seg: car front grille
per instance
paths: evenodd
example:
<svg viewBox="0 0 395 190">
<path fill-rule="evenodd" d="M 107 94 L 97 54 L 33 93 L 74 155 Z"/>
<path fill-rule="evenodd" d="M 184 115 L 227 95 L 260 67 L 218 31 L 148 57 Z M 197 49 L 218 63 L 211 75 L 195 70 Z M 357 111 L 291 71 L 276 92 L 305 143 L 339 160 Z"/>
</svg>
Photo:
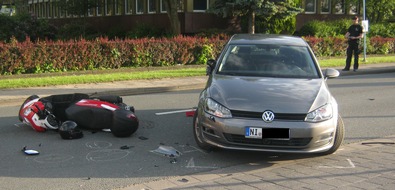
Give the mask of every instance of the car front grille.
<svg viewBox="0 0 395 190">
<path fill-rule="evenodd" d="M 226 140 L 232 143 L 235 143 L 249 145 L 261 145 L 280 146 L 305 146 L 311 142 L 312 138 L 301 138 L 281 139 L 271 139 L 267 138 L 261 139 L 256 139 L 246 138 L 242 135 L 237 135 L 224 133 Z"/>
<path fill-rule="evenodd" d="M 299 121 L 304 121 L 304 120 L 307 115 L 308 114 L 301 114 L 283 113 L 274 113 L 275 117 L 274 120 L 280 120 Z M 254 112 L 235 110 L 231 110 L 232 116 L 232 117 L 239 118 L 262 118 L 262 116 L 263 112 Z"/>
</svg>

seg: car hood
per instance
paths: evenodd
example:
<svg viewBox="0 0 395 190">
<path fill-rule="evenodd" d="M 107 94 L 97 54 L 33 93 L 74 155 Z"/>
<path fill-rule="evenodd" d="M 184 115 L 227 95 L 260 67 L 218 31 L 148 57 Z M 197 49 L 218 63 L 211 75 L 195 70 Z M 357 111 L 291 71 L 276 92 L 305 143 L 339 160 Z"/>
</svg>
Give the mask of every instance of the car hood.
<svg viewBox="0 0 395 190">
<path fill-rule="evenodd" d="M 219 103 L 232 110 L 262 112 L 266 110 L 270 110 L 279 113 L 307 113 L 327 103 L 330 99 L 330 94 L 324 80 L 320 78 L 316 79 L 275 78 L 236 77 L 234 76 L 220 76 L 216 76 L 211 78 L 208 84 L 207 91 L 209 96 Z"/>
</svg>

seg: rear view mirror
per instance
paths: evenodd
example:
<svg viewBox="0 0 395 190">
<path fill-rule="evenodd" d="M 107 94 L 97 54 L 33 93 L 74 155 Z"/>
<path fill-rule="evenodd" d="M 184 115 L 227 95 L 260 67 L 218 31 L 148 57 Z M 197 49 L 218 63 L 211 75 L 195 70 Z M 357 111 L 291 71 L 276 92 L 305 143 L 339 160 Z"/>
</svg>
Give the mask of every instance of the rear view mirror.
<svg viewBox="0 0 395 190">
<path fill-rule="evenodd" d="M 325 77 L 328 78 L 335 78 L 339 76 L 340 75 L 339 71 L 335 70 L 337 69 L 327 68 L 329 69 L 326 69 L 325 73 Z"/>
<path fill-rule="evenodd" d="M 213 70 L 214 70 L 216 63 L 217 62 L 213 59 L 211 59 L 207 61 L 206 74 L 207 75 L 211 75 Z"/>
</svg>

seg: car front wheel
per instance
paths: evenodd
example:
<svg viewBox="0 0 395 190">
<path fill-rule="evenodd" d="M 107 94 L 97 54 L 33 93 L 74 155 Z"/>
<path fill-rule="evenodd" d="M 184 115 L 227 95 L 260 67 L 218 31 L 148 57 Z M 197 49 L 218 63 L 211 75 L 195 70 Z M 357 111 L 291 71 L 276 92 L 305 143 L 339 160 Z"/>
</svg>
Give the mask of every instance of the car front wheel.
<svg viewBox="0 0 395 190">
<path fill-rule="evenodd" d="M 199 124 L 198 113 L 198 109 L 196 109 L 193 119 L 193 132 L 195 140 L 199 148 L 203 149 L 204 150 L 212 150 L 213 147 L 207 143 L 203 141 L 202 136 L 202 129 L 200 125 Z"/>
<path fill-rule="evenodd" d="M 338 117 L 336 133 L 334 139 L 334 143 L 332 147 L 327 151 L 322 154 L 324 155 L 328 155 L 334 153 L 342 144 L 344 139 L 345 131 L 344 124 L 342 119 L 340 115 Z"/>
</svg>

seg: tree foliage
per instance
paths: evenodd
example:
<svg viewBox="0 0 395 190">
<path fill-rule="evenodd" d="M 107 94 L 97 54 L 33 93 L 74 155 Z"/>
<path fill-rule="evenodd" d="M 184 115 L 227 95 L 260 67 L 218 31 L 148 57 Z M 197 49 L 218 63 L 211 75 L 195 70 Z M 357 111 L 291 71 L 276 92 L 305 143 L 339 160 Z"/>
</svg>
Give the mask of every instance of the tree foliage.
<svg viewBox="0 0 395 190">
<path fill-rule="evenodd" d="M 392 17 L 393 16 L 395 16 L 395 1 L 393 0 L 366 0 L 366 11 L 367 19 L 368 19 L 370 23 L 379 23 L 384 21 Z"/>
<path fill-rule="evenodd" d="M 209 12 L 222 16 L 226 18 L 235 17 L 240 17 L 238 18 L 247 17 L 248 19 L 248 33 L 255 33 L 255 24 L 256 16 L 260 18 L 264 22 L 268 23 L 268 26 L 274 24 L 280 20 L 285 19 L 285 20 L 289 19 L 302 11 L 302 9 L 296 7 L 296 0 L 216 0 L 211 8 Z"/>
</svg>

